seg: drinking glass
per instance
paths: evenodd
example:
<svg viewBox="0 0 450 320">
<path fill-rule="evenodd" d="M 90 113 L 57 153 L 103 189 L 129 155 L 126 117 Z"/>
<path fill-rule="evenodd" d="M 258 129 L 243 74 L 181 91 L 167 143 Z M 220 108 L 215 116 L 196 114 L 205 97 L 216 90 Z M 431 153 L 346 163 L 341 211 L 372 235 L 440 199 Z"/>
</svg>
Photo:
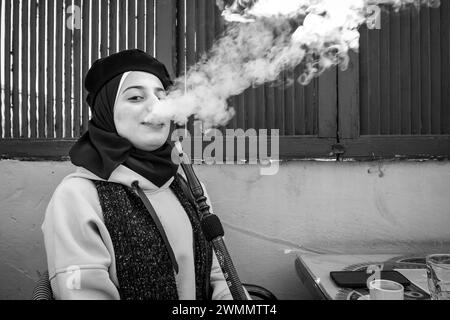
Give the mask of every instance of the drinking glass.
<svg viewBox="0 0 450 320">
<path fill-rule="evenodd" d="M 428 285 L 432 300 L 450 300 L 450 254 L 434 254 L 426 256 L 426 260 Z"/>
</svg>

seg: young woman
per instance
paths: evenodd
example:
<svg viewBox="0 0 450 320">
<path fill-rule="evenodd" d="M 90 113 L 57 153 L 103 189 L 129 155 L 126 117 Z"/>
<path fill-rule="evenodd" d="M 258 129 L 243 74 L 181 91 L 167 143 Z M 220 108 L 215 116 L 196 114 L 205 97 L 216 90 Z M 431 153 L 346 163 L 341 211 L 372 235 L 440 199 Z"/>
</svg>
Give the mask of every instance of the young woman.
<svg viewBox="0 0 450 320">
<path fill-rule="evenodd" d="M 76 171 L 64 178 L 55 191 L 48 206 L 42 228 L 44 236 L 51 285 L 55 299 L 228 299 L 232 298 L 214 252 L 202 233 L 196 211 L 181 187 L 178 166 L 171 161 L 172 146 L 168 139 L 171 128 L 171 122 L 159 123 L 144 122 L 146 117 L 171 83 L 166 67 L 157 60 L 140 50 L 126 50 L 96 61 L 86 75 L 85 87 L 88 92 L 87 101 L 93 114 L 87 130 L 70 151 L 71 162 L 76 166 Z"/>
</svg>

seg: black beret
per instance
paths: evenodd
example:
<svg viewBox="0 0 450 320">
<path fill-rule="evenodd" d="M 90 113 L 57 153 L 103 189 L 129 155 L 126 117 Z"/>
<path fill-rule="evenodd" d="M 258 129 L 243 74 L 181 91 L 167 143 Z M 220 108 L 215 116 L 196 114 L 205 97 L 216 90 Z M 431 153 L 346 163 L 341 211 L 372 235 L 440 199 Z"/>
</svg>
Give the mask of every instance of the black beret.
<svg viewBox="0 0 450 320">
<path fill-rule="evenodd" d="M 99 91 L 108 81 L 121 74 L 128 71 L 142 71 L 150 73 L 158 77 L 166 90 L 172 83 L 172 82 L 165 66 L 155 58 L 143 51 L 138 49 L 131 49 L 118 52 L 95 61 L 89 70 L 86 75 L 84 84 L 87 91 L 88 91 L 87 102 L 89 106 L 93 107 L 96 96 Z"/>
</svg>

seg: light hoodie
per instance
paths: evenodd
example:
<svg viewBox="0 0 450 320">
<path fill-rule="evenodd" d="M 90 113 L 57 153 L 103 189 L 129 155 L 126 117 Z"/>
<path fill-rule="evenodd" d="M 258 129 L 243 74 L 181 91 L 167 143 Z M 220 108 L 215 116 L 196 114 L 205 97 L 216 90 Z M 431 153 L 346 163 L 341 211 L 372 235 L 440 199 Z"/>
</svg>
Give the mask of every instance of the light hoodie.
<svg viewBox="0 0 450 320">
<path fill-rule="evenodd" d="M 96 187 L 91 180 L 105 181 L 86 169 L 77 166 L 76 172 L 65 177 L 56 189 L 48 205 L 42 226 L 51 285 L 55 299 L 120 299 L 118 288 L 119 286 L 116 270 L 114 249 L 112 241 L 105 225 Z M 195 300 L 195 276 L 192 229 L 188 216 L 172 191 L 169 187 L 174 178 L 159 188 L 142 176 L 121 164 L 112 173 L 107 181 L 117 183 L 130 187 L 132 182 L 137 180 L 154 208 L 165 230 L 179 266 L 179 273 L 175 275 L 178 296 L 180 300 Z M 214 252 L 210 277 L 214 300 L 232 299 L 232 297 Z"/>
</svg>

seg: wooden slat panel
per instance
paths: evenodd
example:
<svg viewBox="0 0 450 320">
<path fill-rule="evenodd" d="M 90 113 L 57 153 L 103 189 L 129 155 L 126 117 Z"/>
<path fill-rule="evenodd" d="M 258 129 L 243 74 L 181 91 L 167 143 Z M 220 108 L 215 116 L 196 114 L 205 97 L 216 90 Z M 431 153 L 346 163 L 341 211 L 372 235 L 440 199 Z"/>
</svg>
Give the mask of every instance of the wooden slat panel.
<svg viewBox="0 0 450 320">
<path fill-rule="evenodd" d="M 38 86 L 38 113 L 39 117 L 38 121 L 39 125 L 39 137 L 44 138 L 46 130 L 45 125 L 45 118 L 46 120 L 45 109 L 46 100 L 45 91 L 45 58 L 46 46 L 45 37 L 46 13 L 45 9 L 46 5 L 45 0 L 39 0 L 39 38 L 38 42 L 39 50 L 38 49 L 39 60 L 38 69 L 39 67 Z"/>
<path fill-rule="evenodd" d="M 319 88 L 317 117 L 321 120 L 318 123 L 318 131 L 314 132 L 320 137 L 325 138 L 332 138 L 337 136 L 337 102 L 338 98 L 337 83 L 337 68 L 334 67 L 324 72 L 319 78 L 318 83 Z"/>
<path fill-rule="evenodd" d="M 367 26 L 360 27 L 360 46 L 359 50 L 360 54 L 360 66 L 361 70 L 360 85 L 361 90 L 360 97 L 360 125 L 361 135 L 365 135 L 369 133 L 369 127 L 370 123 L 369 118 L 369 95 L 368 97 L 369 89 L 369 52 L 368 46 L 369 36 Z"/>
<path fill-rule="evenodd" d="M 37 96 L 36 92 L 37 76 L 37 46 L 36 48 L 37 43 L 36 39 L 38 27 L 37 14 L 37 0 L 31 0 L 30 3 L 30 138 L 37 138 L 37 117 L 36 113 L 37 109 Z"/>
<path fill-rule="evenodd" d="M 5 95 L 4 104 L 5 102 L 4 111 L 4 123 L 5 121 L 4 130 L 4 138 L 11 138 L 11 88 L 11 55 L 7 53 L 11 51 L 11 1 L 5 1 L 5 38 L 4 42 L 5 46 L 4 50 L 5 54 L 4 58 L 5 78 L 4 86 L 5 90 Z"/>
<path fill-rule="evenodd" d="M 21 122 L 21 137 L 27 138 L 29 134 L 29 121 L 28 116 L 29 106 L 28 97 L 29 99 L 28 81 L 30 76 L 28 68 L 28 60 L 29 62 L 28 53 L 29 47 L 28 26 L 29 20 L 28 16 L 28 12 L 29 0 L 22 0 L 22 46 L 21 71 L 22 83 L 21 87 L 22 95 Z"/>
<path fill-rule="evenodd" d="M 422 98 L 421 102 L 422 134 L 431 134 L 431 65 L 430 36 L 431 38 L 430 29 L 430 9 L 426 7 L 422 7 L 420 12 L 421 44 L 421 69 L 422 89 L 421 94 Z"/>
<path fill-rule="evenodd" d="M 432 8 L 430 14 L 431 49 L 431 120 L 431 134 L 441 134 L 441 127 L 440 129 L 441 121 L 440 119 L 441 115 L 441 45 L 440 41 L 442 37 L 438 36 L 441 34 L 440 23 L 440 8 Z M 448 77 L 445 81 L 449 81 Z M 450 42 L 450 39 L 446 40 Z"/>
<path fill-rule="evenodd" d="M 251 87 L 246 91 L 246 103 L 245 107 L 246 109 L 246 123 L 245 125 L 246 129 L 255 129 L 256 124 L 255 119 L 256 121 L 256 116 L 255 95 L 255 89 Z M 282 121 L 284 124 L 284 119 Z"/>
<path fill-rule="evenodd" d="M 0 76 L 0 140 L 3 136 L 3 111 L 2 92 L 4 87 L 3 85 L 2 78 L 4 78 Z M 2 16 L 3 1 L 1 0 L 0 1 L 0 16 Z M 1 51 L 4 45 L 3 41 L 0 41 L 0 51 Z M 2 25 L 0 22 L 0 34 L 2 34 Z M 0 61 L 1 64 L 4 61 Z"/>
<path fill-rule="evenodd" d="M 72 90 L 72 49 L 73 31 L 65 26 L 64 53 L 64 117 L 64 137 L 68 138 L 72 138 L 72 100 L 71 102 Z M 72 5 L 72 0 L 65 0 L 65 17 L 64 21 L 68 21 L 68 19 L 72 18 L 70 13 L 67 12 L 67 8 Z M 75 109 L 75 104 L 73 107 L 74 117 L 79 112 L 79 108 Z M 74 32 L 78 32 L 76 28 L 74 28 Z M 75 81 L 77 80 L 75 77 Z M 79 115 L 77 118 L 79 119 Z"/>
<path fill-rule="evenodd" d="M 177 68 L 176 75 L 177 77 L 185 73 L 186 63 L 186 55 L 185 28 L 186 24 L 185 15 L 185 0 L 177 0 Z"/>
<path fill-rule="evenodd" d="M 0 76 L 0 141 L 3 137 L 3 103 L 2 99 L 4 88 L 2 80 L 2 78 L 4 77 Z M 0 0 L 0 16 L 2 16 L 3 3 L 2 0 Z M 1 51 L 4 45 L 3 41 L 0 40 L 0 51 Z M 2 34 L 2 25 L 0 22 L 0 34 Z M 2 62 L 4 61 L 0 61 L 0 64 L 4 63 Z M 4 68 L 4 66 L 2 69 L 3 72 Z M 1 40 L 4 40 L 4 36 L 3 39 Z"/>
<path fill-rule="evenodd" d="M 280 159 L 283 160 L 311 158 L 330 158 L 331 145 L 335 144 L 335 139 L 320 138 L 312 137 L 290 136 L 280 136 L 279 139 L 279 147 Z M 271 143 L 269 138 L 268 145 Z"/>
<path fill-rule="evenodd" d="M 20 8 L 18 4 L 14 4 L 13 9 L 13 32 L 12 45 L 13 63 L 12 67 L 13 73 L 12 100 L 13 122 L 13 137 L 18 138 L 20 137 L 20 119 L 19 90 L 19 72 L 20 64 L 19 53 L 20 55 L 19 38 L 20 25 L 19 21 L 20 13 Z"/>
<path fill-rule="evenodd" d="M 210 33 L 209 37 L 213 38 L 214 40 L 213 42 L 218 39 L 224 30 L 225 24 L 225 22 L 222 16 L 221 17 L 221 12 L 217 5 L 213 4 L 212 7 L 212 12 L 211 14 L 214 18 L 212 22 L 208 25 L 211 25 L 211 30 L 208 31 L 214 30 L 214 34 Z M 251 99 L 253 105 L 257 103 L 257 93 L 258 89 L 255 89 L 255 92 L 252 92 L 253 96 Z M 228 125 L 219 128 L 225 136 L 226 132 L 226 129 L 230 127 L 229 123 Z M 259 120 L 255 119 L 255 128 L 259 127 L 258 121 Z M 228 106 L 230 106 L 231 102 L 228 102 Z M 224 153 L 226 157 L 226 150 Z"/>
<path fill-rule="evenodd" d="M 155 55 L 154 50 L 154 30 L 155 32 L 154 23 L 154 0 L 146 0 L 146 52 L 154 56 Z"/>
<path fill-rule="evenodd" d="M 238 96 L 234 96 L 228 99 L 228 106 L 232 107 L 234 109 L 235 113 L 235 115 L 231 120 L 226 126 L 226 129 L 230 129 L 237 128 L 238 104 L 239 104 L 238 100 Z"/>
<path fill-rule="evenodd" d="M 100 3 L 101 7 L 100 12 L 101 17 L 100 20 L 100 57 L 106 57 L 108 54 L 108 31 L 109 27 L 108 22 L 108 12 L 109 4 L 107 0 L 101 0 Z"/>
<path fill-rule="evenodd" d="M 306 131 L 305 128 L 305 106 L 306 102 L 305 95 L 305 87 L 299 84 L 297 80 L 300 75 L 300 66 L 297 66 L 294 70 L 294 75 L 295 83 L 294 81 L 295 101 L 295 107 L 294 111 L 295 123 L 295 135 L 304 135 Z"/>
<path fill-rule="evenodd" d="M 390 108 L 391 112 L 390 115 L 391 123 L 390 134 L 400 134 L 401 124 L 401 113 L 400 109 L 401 105 L 401 92 L 400 81 L 401 75 L 400 71 L 401 57 L 400 42 L 401 44 L 400 25 L 400 14 L 397 12 L 391 12 L 390 28 L 391 32 L 390 47 L 390 67 L 391 65 L 390 75 L 391 95 Z"/>
<path fill-rule="evenodd" d="M 218 6 L 216 4 L 214 7 L 215 25 L 215 38 L 217 39 L 222 35 L 225 28 L 225 19 L 222 18 L 221 12 Z"/>
<path fill-rule="evenodd" d="M 54 123 L 54 100 L 53 96 L 54 92 L 53 88 L 54 84 L 54 36 L 54 23 L 55 19 L 54 12 L 55 4 L 54 0 L 47 0 L 47 11 L 48 15 L 47 24 L 47 67 L 46 71 L 47 79 L 47 101 L 46 108 L 47 134 L 46 138 L 53 138 L 55 134 L 54 131 L 55 128 Z"/>
<path fill-rule="evenodd" d="M 197 61 L 199 60 L 201 56 L 205 53 L 206 47 L 206 28 L 205 5 L 205 1 L 208 1 L 206 0 L 195 0 L 196 2 L 196 20 L 197 24 L 196 29 L 196 47 Z"/>
<path fill-rule="evenodd" d="M 264 85 L 265 87 L 264 94 L 265 92 L 265 111 L 264 109 L 266 116 L 266 127 L 268 130 L 277 128 L 275 126 L 275 93 L 275 89 L 273 85 L 274 84 L 269 83 Z"/>
<path fill-rule="evenodd" d="M 89 16 L 91 0 L 83 0 L 82 15 L 82 51 L 82 79 L 84 79 L 90 66 L 89 54 L 90 50 L 91 43 L 89 40 L 89 30 L 91 22 Z M 81 131 L 80 133 L 84 133 L 88 128 L 89 114 L 89 107 L 86 101 L 87 94 L 86 90 L 82 90 L 83 95 Z M 76 121 L 73 126 L 78 127 L 78 123 Z"/>
<path fill-rule="evenodd" d="M 140 50 L 145 50 L 145 0 L 137 0 L 137 48 L 142 49 Z"/>
<path fill-rule="evenodd" d="M 391 55 L 390 46 L 390 16 L 388 8 L 383 7 L 381 14 L 380 46 L 380 94 L 380 134 L 387 135 L 390 131 L 390 100 L 391 88 L 389 79 L 390 77 L 390 53 Z"/>
<path fill-rule="evenodd" d="M 80 123 L 81 111 L 81 106 L 86 104 L 85 100 L 81 98 L 83 89 L 82 90 L 83 84 L 82 74 L 81 67 L 82 69 L 81 52 L 81 30 L 76 28 L 73 32 L 73 67 L 74 81 L 73 88 L 74 86 L 73 101 L 73 126 L 72 133 L 68 133 L 67 136 L 76 138 L 80 136 L 80 131 L 81 127 Z M 75 5 L 81 8 L 81 0 L 75 0 Z M 71 127 L 68 124 L 67 131 Z"/>
<path fill-rule="evenodd" d="M 360 134 L 360 107 L 359 109 L 360 101 L 360 88 L 359 84 L 360 70 L 360 64 L 359 60 L 361 56 L 354 52 L 350 52 L 350 61 L 347 71 L 338 71 L 338 109 L 339 113 L 338 117 L 339 125 L 338 123 L 339 139 L 354 139 L 359 138 Z"/>
<path fill-rule="evenodd" d="M 360 49 L 361 71 L 360 83 L 361 91 L 361 134 L 440 134 L 442 130 L 442 86 L 443 61 L 442 57 L 445 46 L 440 39 L 447 39 L 442 33 L 442 25 L 441 18 L 443 7 L 436 9 L 424 7 L 419 10 L 411 6 L 397 12 L 390 10 L 390 16 L 382 11 L 382 26 L 381 31 L 371 30 L 366 31 L 365 27 L 361 28 L 361 45 Z"/>
<path fill-rule="evenodd" d="M 112 54 L 117 52 L 117 0 L 110 0 L 109 3 L 108 29 L 107 33 L 108 35 L 108 54 Z"/>
<path fill-rule="evenodd" d="M 127 34 L 128 40 L 128 49 L 132 49 L 136 47 L 136 0 L 127 0 L 128 5 L 127 12 L 128 12 L 127 23 L 128 27 L 127 28 L 128 36 Z"/>
<path fill-rule="evenodd" d="M 317 98 L 317 84 L 318 80 L 314 79 L 305 88 L 306 103 L 305 104 L 305 135 L 314 135 L 318 133 L 317 120 L 318 103 Z"/>
<path fill-rule="evenodd" d="M 414 135 L 393 135 L 389 136 L 365 136 L 358 139 L 348 139 L 341 141 L 346 151 L 344 157 L 360 160 L 395 159 L 426 159 L 432 157 L 441 157 L 447 160 L 450 156 L 450 136 L 447 135 L 439 136 L 424 135 L 420 136 Z"/>
<path fill-rule="evenodd" d="M 215 28 L 216 24 L 215 22 L 216 18 L 215 13 L 215 9 L 214 9 L 216 6 L 215 1 L 208 1 L 206 0 L 205 7 L 205 15 L 206 39 L 205 37 L 206 43 L 206 49 L 209 50 L 212 46 L 213 43 L 215 39 Z"/>
<path fill-rule="evenodd" d="M 294 74 L 292 69 L 285 71 L 286 79 L 286 83 L 284 92 L 285 98 L 284 96 L 285 106 L 285 135 L 295 135 L 294 129 L 295 131 L 294 120 L 295 122 L 294 115 L 294 106 L 295 102 L 294 87 L 294 80 L 293 78 Z M 256 106 L 257 113 L 260 110 L 257 104 Z"/>
<path fill-rule="evenodd" d="M 127 26 L 126 22 L 127 16 L 127 1 L 123 0 L 119 0 L 119 19 L 118 23 L 119 27 L 119 51 L 125 50 L 127 47 Z"/>
<path fill-rule="evenodd" d="M 175 52 L 176 45 L 175 38 L 175 21 L 176 15 L 175 0 L 168 0 L 164 1 L 156 1 L 156 58 L 165 64 L 169 73 L 172 78 L 174 77 L 176 68 L 174 68 Z"/>
<path fill-rule="evenodd" d="M 204 51 L 206 52 L 210 50 L 212 46 L 215 39 L 215 29 L 216 25 L 215 20 L 216 20 L 215 11 L 216 6 L 215 1 L 204 0 L 204 4 L 199 7 L 200 10 L 205 10 L 200 13 L 199 17 L 204 17 L 204 33 L 200 36 L 204 38 Z M 244 112 L 247 113 L 245 118 L 246 122 L 243 124 L 246 129 L 251 124 L 248 122 L 249 118 L 248 113 L 250 112 L 251 106 L 254 102 L 252 97 L 252 93 L 249 88 L 245 93 L 246 99 L 246 103 Z M 204 6 L 204 8 L 200 7 Z"/>
<path fill-rule="evenodd" d="M 7 159 L 11 158 L 25 160 L 68 160 L 68 153 L 70 149 L 76 141 L 75 139 L 55 139 L 51 140 L 47 139 L 39 139 L 35 140 L 25 139 L 5 139 L 0 141 L 0 158 Z M 330 145 L 334 143 L 334 139 L 323 139 L 307 137 L 292 137 L 287 136 L 283 137 L 279 137 L 280 155 L 281 160 L 301 159 L 314 157 L 327 158 L 330 152 Z M 272 142 L 268 138 L 268 145 Z M 449 143 L 444 140 L 444 143 Z"/>
<path fill-rule="evenodd" d="M 92 19 L 90 24 L 91 28 L 91 64 L 93 64 L 99 57 L 99 23 L 100 19 L 99 8 L 99 0 L 91 0 L 91 19 Z"/>
<path fill-rule="evenodd" d="M 367 32 L 369 33 L 368 40 L 368 60 L 369 58 L 368 71 L 369 75 L 368 76 L 368 99 L 369 99 L 368 103 L 369 111 L 368 109 L 369 121 L 369 134 L 380 134 L 380 64 L 380 29 L 371 29 Z"/>
<path fill-rule="evenodd" d="M 136 12 L 136 5 L 135 0 L 127 0 L 128 6 L 127 10 L 128 14 L 127 22 L 128 24 L 127 34 L 128 38 L 128 49 L 132 49 L 136 47 L 136 38 L 135 40 L 136 34 L 136 29 L 135 31 L 136 25 L 136 18 L 135 20 Z"/>
<path fill-rule="evenodd" d="M 0 140 L 0 159 L 33 160 L 68 160 L 68 152 L 75 142 L 75 140 L 45 139 L 40 138 L 38 139 L 4 139 Z"/>
<path fill-rule="evenodd" d="M 256 88 L 255 92 L 256 114 L 256 128 L 257 130 L 266 129 L 266 117 L 265 110 L 266 106 L 265 93 L 265 85 L 261 85 Z"/>
<path fill-rule="evenodd" d="M 320 79 L 316 78 L 312 81 L 313 90 L 313 94 L 311 98 L 312 102 L 311 105 L 313 106 L 312 113 L 313 130 L 311 134 L 312 135 L 317 136 L 319 133 L 319 80 Z M 335 112 L 334 109 L 333 112 Z"/>
<path fill-rule="evenodd" d="M 196 50 L 195 44 L 196 38 L 196 0 L 188 2 L 190 3 L 186 7 L 186 63 L 188 68 L 196 63 L 196 54 L 195 52 Z"/>
<path fill-rule="evenodd" d="M 401 100 L 401 134 L 411 134 L 411 18 L 410 9 L 405 9 L 401 11 L 400 18 L 400 56 L 401 54 L 400 72 L 401 76 L 400 78 Z"/>
<path fill-rule="evenodd" d="M 237 100 L 238 104 L 236 109 L 237 127 L 234 128 L 245 129 L 245 112 L 246 98 L 245 94 L 241 94 L 236 98 L 238 98 Z"/>
<path fill-rule="evenodd" d="M 196 60 L 196 49 L 195 45 L 196 39 L 196 28 L 197 4 L 196 0 L 190 0 L 186 8 L 186 67 L 187 69 L 195 64 Z M 190 117 L 187 122 L 185 126 L 188 131 L 192 133 L 193 132 L 194 124 L 193 117 Z"/>
<path fill-rule="evenodd" d="M 441 130 L 442 134 L 450 134 L 450 65 L 450 1 L 441 1 L 441 31 L 442 58 L 441 79 L 441 90 L 442 94 L 441 113 Z"/>
<path fill-rule="evenodd" d="M 118 51 L 117 48 L 117 21 L 118 23 L 117 14 L 117 0 L 110 0 L 110 5 L 109 3 L 110 8 L 109 15 L 109 54 L 115 53 Z"/>
<path fill-rule="evenodd" d="M 63 138 L 63 126 L 64 128 L 62 112 L 64 104 L 62 96 L 63 84 L 63 64 L 62 60 L 65 55 L 63 48 L 63 35 L 64 29 L 69 29 L 65 24 L 63 27 L 63 9 L 64 1 L 55 1 L 56 10 L 55 21 L 56 26 L 55 30 L 56 32 L 55 39 L 56 37 L 55 66 L 55 129 L 57 138 Z"/>
<path fill-rule="evenodd" d="M 422 127 L 421 118 L 421 74 L 420 70 L 421 66 L 421 56 L 420 19 L 420 14 L 418 10 L 412 10 L 411 37 L 411 70 L 412 84 L 411 88 L 412 92 L 411 105 L 411 134 L 415 135 L 419 135 L 421 132 L 421 125 Z"/>
<path fill-rule="evenodd" d="M 282 80 L 277 85 L 274 91 L 275 91 L 275 129 L 279 129 L 279 134 L 284 136 L 285 132 L 285 111 L 284 90 L 284 84 Z M 280 74 L 280 79 L 283 79 L 283 73 Z"/>
</svg>

